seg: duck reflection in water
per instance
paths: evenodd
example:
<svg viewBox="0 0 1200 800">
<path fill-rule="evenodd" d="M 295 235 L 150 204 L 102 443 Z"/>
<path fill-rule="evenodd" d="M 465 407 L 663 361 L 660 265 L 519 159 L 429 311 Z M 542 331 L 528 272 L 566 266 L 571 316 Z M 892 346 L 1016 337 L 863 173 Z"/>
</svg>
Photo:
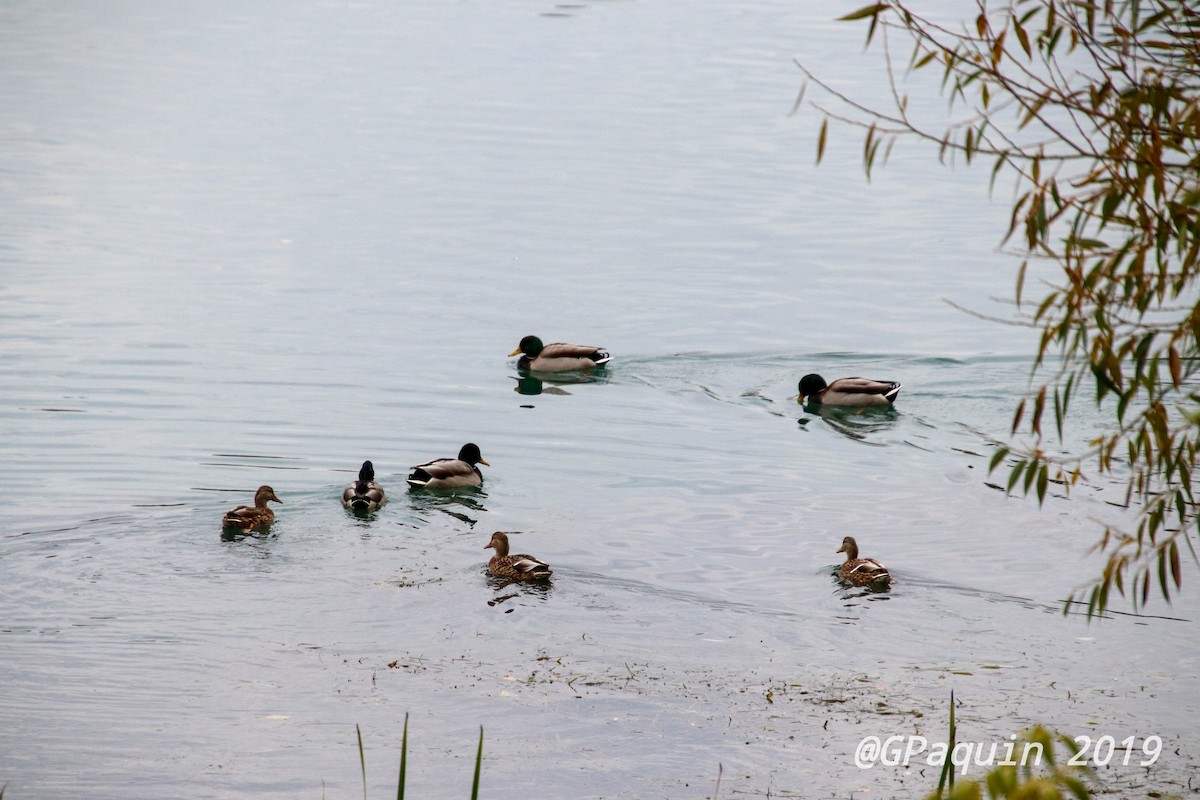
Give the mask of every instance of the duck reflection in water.
<svg viewBox="0 0 1200 800">
<path fill-rule="evenodd" d="M 513 388 L 518 394 L 533 396 L 542 394 L 567 395 L 572 394 L 556 385 L 546 385 L 542 378 L 527 375 L 514 378 L 518 384 Z M 561 383 L 571 383 L 592 382 L 587 380 L 578 380 L 574 381 L 557 381 Z"/>
<path fill-rule="evenodd" d="M 882 446 L 883 442 L 871 442 L 870 437 L 895 427 L 899 414 L 892 406 L 878 406 L 859 408 L 850 408 L 808 403 L 804 407 L 805 411 L 820 418 L 841 434 L 854 440 Z M 811 418 L 802 416 L 798 421 L 802 427 L 807 425 Z"/>
<path fill-rule="evenodd" d="M 571 395 L 569 391 L 560 387 L 574 385 L 585 384 L 608 383 L 611 378 L 603 371 L 588 374 L 579 372 L 569 373 L 541 373 L 533 374 L 529 371 L 524 369 L 518 369 L 518 376 L 511 376 L 517 384 L 514 390 L 523 395 L 553 394 L 560 395 Z"/>
<path fill-rule="evenodd" d="M 408 495 L 409 505 L 421 518 L 428 520 L 433 518 L 435 514 L 444 514 L 464 523 L 472 529 L 478 521 L 477 515 L 488 512 L 485 503 L 488 496 L 485 489 L 470 487 L 450 491 L 431 492 L 421 491 L 411 491 Z"/>
</svg>

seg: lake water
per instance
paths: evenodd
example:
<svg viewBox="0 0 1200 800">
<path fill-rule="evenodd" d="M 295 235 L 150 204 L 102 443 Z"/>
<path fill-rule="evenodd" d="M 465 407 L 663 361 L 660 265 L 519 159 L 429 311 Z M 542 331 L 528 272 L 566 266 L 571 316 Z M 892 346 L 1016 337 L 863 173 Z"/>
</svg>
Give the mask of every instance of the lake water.
<svg viewBox="0 0 1200 800">
<path fill-rule="evenodd" d="M 362 730 L 370 796 L 394 792 L 404 718 L 409 715 L 408 785 L 416 797 L 468 797 L 480 725 L 484 728 L 483 797 L 696 797 L 721 796 L 923 796 L 938 770 L 919 764 L 858 769 L 853 752 L 865 735 L 944 738 L 954 689 L 960 741 L 996 743 L 1038 721 L 1071 735 L 1163 737 L 1163 754 L 1150 769 L 1112 764 L 1099 774 L 1123 792 L 1185 791 L 1199 755 L 1195 586 L 1153 616 L 1062 617 L 1062 600 L 1096 571 L 1097 520 L 1121 518 L 1104 486 L 1050 498 L 1043 508 L 988 486 L 989 435 L 1002 436 L 1029 375 L 1030 334 L 974 318 L 944 301 L 1004 314 L 1016 263 L 998 251 L 1008 198 L 986 196 L 987 171 L 943 168 L 931 152 L 901 148 L 869 184 L 860 173 L 858 133 L 837 132 L 821 167 L 813 165 L 819 111 L 791 113 L 801 82 L 794 57 L 860 98 L 885 98 L 876 52 L 862 54 L 862 27 L 831 21 L 855 6 L 830 2 L 508 2 L 107 4 L 6 2 L 0 13 L 0 492 L 0 780 L 10 798 L 356 797 L 362 790 L 355 726 Z M 892 414 L 822 418 L 795 404 L 796 380 L 805 372 L 901 379 L 906 385 Z M 509 352 L 524 334 L 606 346 L 616 359 L 592 382 L 521 385 Z M 408 466 L 456 451 L 474 440 L 490 463 L 482 492 L 428 496 L 403 490 Z M 550 588 L 497 591 L 483 571 L 492 530 L 554 566 Z M 887 595 L 843 590 L 831 576 L 845 534 L 892 567 L 897 583 Z M 267 482 L 284 501 L 270 535 L 223 542 L 219 518 Z M 368 457 L 392 499 L 379 514 L 360 520 L 339 507 L 340 490 Z M 1079 404 L 1076 442 L 1101 419 Z"/>
</svg>

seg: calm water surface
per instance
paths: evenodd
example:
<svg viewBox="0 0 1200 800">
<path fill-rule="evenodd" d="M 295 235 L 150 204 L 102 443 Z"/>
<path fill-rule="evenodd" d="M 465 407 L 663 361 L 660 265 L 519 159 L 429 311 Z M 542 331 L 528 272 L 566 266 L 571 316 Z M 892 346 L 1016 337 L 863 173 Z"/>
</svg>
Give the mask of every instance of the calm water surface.
<svg viewBox="0 0 1200 800">
<path fill-rule="evenodd" d="M 371 795 L 394 791 L 403 719 L 410 714 L 409 785 L 418 796 L 468 796 L 479 725 L 485 729 L 484 797 L 707 797 L 722 768 L 722 795 L 918 797 L 933 787 L 935 769 L 853 766 L 854 746 L 866 735 L 945 735 L 950 690 L 957 692 L 960 741 L 997 742 L 1037 721 L 1073 734 L 1164 737 L 1164 754 L 1150 771 L 1111 765 L 1101 776 L 1126 791 L 1181 791 L 1199 754 L 1194 590 L 1153 618 L 1116 615 L 1099 625 L 1060 615 L 1061 601 L 1093 570 L 1097 520 L 1121 519 L 1104 486 L 1050 499 L 1042 509 L 989 487 L 987 434 L 1002 434 L 1029 375 L 1027 334 L 961 314 L 944 299 L 1002 314 L 1015 264 L 997 251 L 1006 198 L 988 201 L 984 174 L 940 168 L 929 153 L 900 150 L 870 185 L 860 176 L 857 134 L 836 136 L 822 168 L 813 165 L 818 112 L 790 114 L 800 83 L 795 56 L 861 97 L 882 96 L 874 57 L 861 55 L 861 29 L 829 21 L 852 7 L 830 2 L 510 3 L 116 5 L 4 3 L 0 17 L 0 580 L 4 587 L 0 647 L 0 780 L 10 797 L 353 797 L 361 791 L 354 725 L 363 730 Z M 607 346 L 617 357 L 605 376 L 530 393 L 505 355 L 526 332 Z M 795 381 L 807 371 L 898 378 L 907 385 L 894 414 L 821 418 L 795 405 Z M 410 495 L 401 488 L 409 465 L 454 452 L 475 440 L 491 464 L 483 491 L 459 496 Z M 499 602 L 483 571 L 494 529 L 555 566 L 554 584 Z M 886 596 L 843 591 L 830 577 L 847 532 L 893 568 L 897 586 Z M 266 481 L 285 500 L 270 536 L 221 541 L 219 516 Z M 367 520 L 347 515 L 336 500 L 365 457 L 373 460 L 392 502 Z M 1074 435 L 1081 442 L 1098 419 L 1082 406 Z"/>
</svg>

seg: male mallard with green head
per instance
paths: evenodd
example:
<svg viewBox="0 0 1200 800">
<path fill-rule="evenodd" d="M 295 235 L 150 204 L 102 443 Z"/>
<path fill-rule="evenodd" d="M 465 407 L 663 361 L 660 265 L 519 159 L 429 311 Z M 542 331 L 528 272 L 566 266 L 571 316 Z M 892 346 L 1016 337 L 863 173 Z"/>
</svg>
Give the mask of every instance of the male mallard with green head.
<svg viewBox="0 0 1200 800">
<path fill-rule="evenodd" d="M 254 506 L 238 506 L 225 514 L 223 518 L 223 526 L 229 528 L 247 529 L 270 526 L 275 521 L 275 513 L 268 507 L 267 502 L 282 503 L 270 486 L 264 485 L 258 488 L 255 494 Z"/>
<path fill-rule="evenodd" d="M 482 474 L 476 464 L 491 465 L 482 458 L 479 447 L 473 443 L 466 443 L 460 450 L 457 458 L 442 458 L 414 466 L 406 481 L 415 488 L 426 488 L 443 489 L 465 487 L 477 487 L 482 485 Z"/>
<path fill-rule="evenodd" d="M 848 536 L 843 539 L 841 547 L 835 552 L 846 552 L 846 560 L 839 569 L 839 577 L 843 580 L 858 586 L 868 586 L 878 589 L 885 589 L 889 586 L 891 577 L 886 567 L 874 559 L 863 559 L 858 557 L 858 546 L 854 538 Z"/>
<path fill-rule="evenodd" d="M 839 378 L 828 384 L 819 374 L 807 374 L 799 382 L 799 402 L 836 406 L 855 407 L 884 406 L 893 404 L 902 386 L 899 382 L 874 380 L 857 377 Z"/>
<path fill-rule="evenodd" d="M 366 460 L 359 471 L 358 480 L 347 485 L 342 496 L 342 502 L 346 507 L 359 512 L 374 511 L 386 502 L 385 494 L 381 485 L 374 480 L 374 469 L 371 460 Z"/>
<path fill-rule="evenodd" d="M 509 554 L 509 541 L 506 533 L 497 531 L 492 536 L 485 548 L 493 548 L 495 553 L 488 562 L 488 571 L 494 577 L 514 581 L 537 580 L 551 577 L 549 565 L 527 554 Z"/>
<path fill-rule="evenodd" d="M 553 343 L 546 345 L 536 336 L 530 335 L 522 338 L 517 348 L 509 356 L 521 354 L 517 366 L 522 370 L 537 372 L 563 372 L 579 370 L 586 372 L 595 367 L 602 366 L 611 360 L 611 355 L 602 349 L 591 346 L 562 343 Z"/>
</svg>

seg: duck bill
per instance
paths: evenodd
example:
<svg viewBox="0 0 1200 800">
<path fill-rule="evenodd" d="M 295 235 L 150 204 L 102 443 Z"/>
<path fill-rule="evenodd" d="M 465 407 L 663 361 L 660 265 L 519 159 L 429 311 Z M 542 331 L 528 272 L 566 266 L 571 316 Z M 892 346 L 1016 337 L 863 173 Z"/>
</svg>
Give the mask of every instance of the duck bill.
<svg viewBox="0 0 1200 800">
<path fill-rule="evenodd" d="M 489 466 L 491 466 L 489 462 L 482 458 L 478 459 L 478 463 Z"/>
<path fill-rule="evenodd" d="M 513 351 L 507 356 L 511 357 L 516 356 L 522 352 L 519 346 L 518 348 Z"/>
</svg>

